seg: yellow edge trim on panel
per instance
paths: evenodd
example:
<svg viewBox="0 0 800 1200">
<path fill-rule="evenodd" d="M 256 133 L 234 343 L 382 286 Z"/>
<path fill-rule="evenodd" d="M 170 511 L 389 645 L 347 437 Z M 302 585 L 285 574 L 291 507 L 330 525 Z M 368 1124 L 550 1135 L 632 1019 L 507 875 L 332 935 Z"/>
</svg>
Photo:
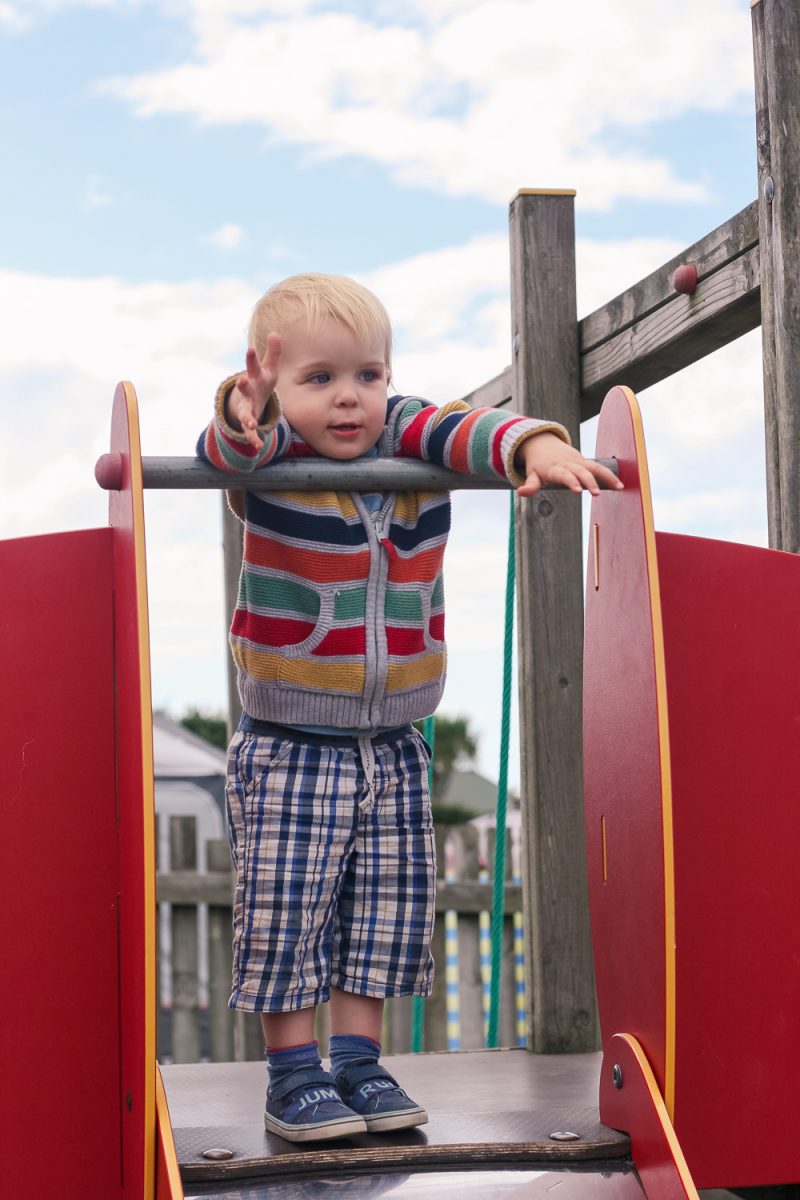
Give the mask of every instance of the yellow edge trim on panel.
<svg viewBox="0 0 800 1200">
<path fill-rule="evenodd" d="M 664 870 L 665 958 L 665 1102 L 670 1121 L 674 1122 L 676 1035 L 675 1031 L 676 1017 L 675 909 L 674 853 L 671 771 L 666 672 L 660 592 L 650 485 L 641 412 L 635 395 L 631 389 L 622 387 L 629 403 L 640 474 L 640 493 L 643 507 L 645 542 L 653 637 L 662 803 L 662 823 Z"/>
<path fill-rule="evenodd" d="M 171 1200 L 184 1200 L 184 1195 L 166 1095 L 160 1068 L 156 1062 L 155 1067 L 155 1097 L 158 1126 L 163 1147 L 171 1193 Z"/>
<path fill-rule="evenodd" d="M 643 1079 L 652 1100 L 654 1108 L 671 1151 L 673 1160 L 689 1200 L 699 1200 L 699 1196 L 668 1113 L 664 1099 L 661 1095 L 651 1066 L 639 1042 L 634 1036 L 627 1034 L 619 1034 L 618 1036 L 626 1042 L 636 1058 L 642 1073 Z"/>
<path fill-rule="evenodd" d="M 153 821 L 154 803 L 154 781 L 149 629 L 146 569 L 143 492 L 138 403 L 134 386 L 126 381 L 124 386 L 127 405 L 135 558 L 140 684 L 144 835 L 143 851 L 145 908 L 144 917 L 145 951 L 144 978 L 145 1002 L 145 1104 L 144 1173 L 146 1196 L 155 1195 L 155 1153 L 156 1093 L 155 1076 L 152 1068 L 156 1061 L 155 1002 L 155 975 L 156 953 L 155 930 L 155 854 Z"/>
</svg>

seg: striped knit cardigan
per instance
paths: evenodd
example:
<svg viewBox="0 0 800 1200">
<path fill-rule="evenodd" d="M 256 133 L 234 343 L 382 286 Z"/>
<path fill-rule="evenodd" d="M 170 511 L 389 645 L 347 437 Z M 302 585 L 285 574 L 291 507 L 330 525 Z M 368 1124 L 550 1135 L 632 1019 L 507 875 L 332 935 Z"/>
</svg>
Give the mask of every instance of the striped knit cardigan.
<svg viewBox="0 0 800 1200">
<path fill-rule="evenodd" d="M 378 513 L 370 514 L 357 492 L 258 491 L 258 472 L 282 457 L 315 456 L 275 407 L 260 430 L 264 445 L 257 451 L 224 418 L 224 400 L 236 379 L 230 379 L 219 388 L 214 419 L 198 441 L 197 455 L 221 470 L 255 473 L 242 513 L 240 493 L 231 493 L 232 506 L 245 523 L 243 564 L 230 637 L 243 709 L 252 716 L 282 724 L 364 730 L 397 726 L 434 712 L 445 682 L 443 557 L 450 525 L 449 493 L 436 492 L 388 493 Z M 463 472 L 502 477 L 522 483 L 513 461 L 523 440 L 547 429 L 569 440 L 562 426 L 454 401 L 440 408 L 420 398 L 395 396 L 388 400 L 386 423 L 377 447 L 380 457 L 411 457 Z"/>
</svg>

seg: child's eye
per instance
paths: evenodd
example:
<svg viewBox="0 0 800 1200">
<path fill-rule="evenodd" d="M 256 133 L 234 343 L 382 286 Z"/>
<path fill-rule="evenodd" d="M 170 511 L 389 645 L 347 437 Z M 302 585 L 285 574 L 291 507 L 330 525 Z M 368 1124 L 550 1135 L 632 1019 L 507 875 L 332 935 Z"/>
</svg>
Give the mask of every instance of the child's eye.
<svg viewBox="0 0 800 1200">
<path fill-rule="evenodd" d="M 364 369 L 360 374 L 360 378 L 365 382 L 372 382 L 382 377 L 381 376 L 380 372 L 374 369 Z"/>
<path fill-rule="evenodd" d="M 311 376 L 310 376 L 308 381 L 312 383 L 324 384 L 330 381 L 330 375 L 326 372 L 318 372 Z"/>
</svg>

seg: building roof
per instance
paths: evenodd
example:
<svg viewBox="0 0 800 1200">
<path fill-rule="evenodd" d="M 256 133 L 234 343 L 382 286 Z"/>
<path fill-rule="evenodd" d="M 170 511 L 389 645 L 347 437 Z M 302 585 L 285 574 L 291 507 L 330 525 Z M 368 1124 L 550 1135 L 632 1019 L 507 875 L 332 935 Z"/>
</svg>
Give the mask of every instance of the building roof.
<svg viewBox="0 0 800 1200">
<path fill-rule="evenodd" d="M 226 754 L 163 713 L 155 713 L 153 717 L 154 759 L 155 778 L 206 778 L 226 775 Z"/>
</svg>

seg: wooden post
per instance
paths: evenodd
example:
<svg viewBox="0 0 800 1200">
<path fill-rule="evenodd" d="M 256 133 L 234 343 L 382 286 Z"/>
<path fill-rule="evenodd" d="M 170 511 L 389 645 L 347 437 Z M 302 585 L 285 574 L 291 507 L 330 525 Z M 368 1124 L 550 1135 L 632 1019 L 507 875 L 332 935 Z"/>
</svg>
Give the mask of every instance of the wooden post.
<svg viewBox="0 0 800 1200">
<path fill-rule="evenodd" d="M 223 491 L 222 499 L 223 555 L 225 592 L 225 634 L 226 642 L 236 604 L 243 551 L 243 525 L 228 507 L 227 496 Z M 236 668 L 229 651 L 227 657 L 228 700 L 228 738 L 231 738 L 238 725 L 242 710 L 238 693 Z"/>
<path fill-rule="evenodd" d="M 760 269 L 769 538 L 770 547 L 795 553 L 800 552 L 800 325 L 800 130 L 800 7 L 795 0 L 751 0 L 756 94 Z"/>
<path fill-rule="evenodd" d="M 173 904 L 171 909 L 172 919 L 172 1054 L 175 1063 L 198 1062 L 200 1055 L 198 1012 L 198 941 L 196 904 L 181 905 Z M 196 819 L 192 817 L 170 817 L 170 866 L 173 871 L 191 871 L 197 869 L 196 840 Z"/>
<path fill-rule="evenodd" d="M 523 837 L 523 872 L 529 1048 L 538 1052 L 581 1052 L 597 1047 L 597 1026 L 585 858 L 582 795 L 582 657 L 583 623 L 581 505 L 574 495 L 549 491 L 517 505 L 517 576 Z M 511 203 L 510 224 L 513 359 L 512 370 L 512 409 L 523 414 L 556 420 L 566 426 L 575 444 L 579 446 L 579 366 L 575 283 L 574 192 L 521 191 Z"/>
</svg>

